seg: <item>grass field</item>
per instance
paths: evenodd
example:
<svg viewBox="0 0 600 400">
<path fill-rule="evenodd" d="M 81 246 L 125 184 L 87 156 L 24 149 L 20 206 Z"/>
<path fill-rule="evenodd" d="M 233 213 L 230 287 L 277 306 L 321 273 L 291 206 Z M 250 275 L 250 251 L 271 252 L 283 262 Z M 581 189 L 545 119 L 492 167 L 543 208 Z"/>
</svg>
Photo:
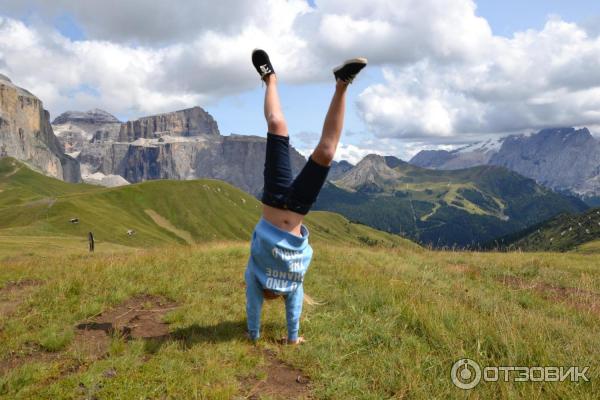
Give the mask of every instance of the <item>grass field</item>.
<svg viewBox="0 0 600 400">
<path fill-rule="evenodd" d="M 223 182 L 207 180 L 183 182 L 159 181 L 112 189 L 66 184 L 35 173 L 11 161 L 0 161 L 0 399 L 95 399 L 296 398 L 517 399 L 597 399 L 600 392 L 600 259 L 593 245 L 576 253 L 490 253 L 429 251 L 397 236 L 384 233 L 327 212 L 312 212 L 306 220 L 315 254 L 305 281 L 306 292 L 320 304 L 305 307 L 300 328 L 309 341 L 298 347 L 288 347 L 277 342 L 286 333 L 283 302 L 268 302 L 263 312 L 263 338 L 255 345 L 245 339 L 245 299 L 243 273 L 249 254 L 249 236 L 261 212 L 257 200 Z M 589 366 L 589 382 L 483 382 L 470 392 L 456 388 L 449 377 L 453 362 L 466 356 L 485 366 Z M 97 241 L 95 254 L 87 253 L 86 233 L 93 228 Z M 71 217 L 79 217 L 79 225 L 68 222 Z M 126 229 L 137 231 L 128 237 Z"/>
<path fill-rule="evenodd" d="M 306 291 L 323 304 L 304 308 L 301 330 L 309 342 L 295 349 L 276 343 L 285 332 L 284 305 L 279 301 L 267 303 L 263 316 L 263 338 L 256 347 L 244 339 L 245 321 L 243 271 L 248 255 L 248 243 L 223 242 L 200 246 L 180 246 L 155 250 L 133 250 L 104 254 L 41 255 L 8 259 L 0 271 L 0 288 L 14 282 L 33 282 L 9 316 L 1 316 L 0 364 L 13 366 L 0 379 L 0 394 L 5 398 L 240 398 L 254 394 L 269 395 L 269 354 L 302 372 L 309 380 L 308 393 L 315 398 L 532 398 L 596 398 L 600 392 L 598 362 L 600 358 L 600 275 L 596 256 L 574 254 L 474 253 L 432 252 L 408 247 L 386 248 L 330 245 L 316 239 L 315 258 L 306 279 Z M 165 340 L 127 339 L 114 333 L 103 356 L 81 350 L 76 325 L 141 294 L 159 296 L 179 306 L 165 313 L 170 335 Z M 468 393 L 451 385 L 449 373 L 453 361 L 468 356 L 483 365 L 566 365 L 591 366 L 588 383 L 483 383 Z"/>
</svg>

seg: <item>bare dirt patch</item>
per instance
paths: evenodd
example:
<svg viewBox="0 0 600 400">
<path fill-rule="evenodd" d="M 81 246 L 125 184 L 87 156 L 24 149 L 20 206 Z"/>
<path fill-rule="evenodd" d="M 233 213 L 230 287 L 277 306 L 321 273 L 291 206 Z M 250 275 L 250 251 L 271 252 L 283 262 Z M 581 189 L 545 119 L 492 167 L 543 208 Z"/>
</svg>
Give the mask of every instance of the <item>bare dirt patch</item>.
<svg viewBox="0 0 600 400">
<path fill-rule="evenodd" d="M 117 336 L 127 340 L 136 339 L 157 340 L 162 341 L 170 338 L 168 324 L 163 321 L 164 315 L 178 307 L 176 303 L 157 296 L 142 295 L 130 299 L 116 307 L 77 325 L 77 331 L 73 345 L 75 349 L 96 359 L 101 358 L 107 353 L 111 337 Z"/>
<path fill-rule="evenodd" d="M 50 362 L 59 358 L 59 353 L 54 353 L 46 352 L 34 343 L 29 343 L 18 353 L 12 352 L 9 357 L 0 360 L 0 375 L 4 375 L 10 371 L 15 369 L 26 363 L 41 362 Z"/>
<path fill-rule="evenodd" d="M 528 281 L 522 278 L 513 276 L 503 276 L 496 279 L 505 285 L 518 290 L 532 290 L 538 293 L 544 298 L 558 301 L 565 302 L 581 310 L 589 311 L 600 316 L 600 294 L 586 290 L 577 288 L 554 285 L 544 282 L 536 282 Z"/>
<path fill-rule="evenodd" d="M 263 350 L 265 364 L 257 374 L 246 379 L 242 383 L 244 387 L 249 388 L 246 394 L 246 398 L 255 400 L 264 398 L 287 399 L 310 399 L 310 380 L 303 374 L 301 370 L 291 367 L 277 358 L 275 353 L 269 350 Z"/>
<path fill-rule="evenodd" d="M 42 281 L 27 279 L 29 280 L 25 280 L 14 282 L 10 282 L 2 288 L 0 290 L 0 315 L 5 316 L 10 316 L 17 310 L 20 304 L 24 301 L 26 297 L 34 291 L 35 287 L 41 285 Z"/>
<path fill-rule="evenodd" d="M 77 326 L 75 337 L 70 349 L 88 357 L 93 361 L 105 357 L 108 352 L 111 336 L 116 335 L 126 339 L 166 340 L 169 336 L 168 324 L 162 321 L 165 314 L 177 307 L 175 303 L 157 296 L 141 295 L 130 299 L 116 307 L 104 312 Z M 4 359 L 0 359 L 0 376 L 25 364 L 39 362 L 49 362 L 60 361 L 60 375 L 55 378 L 77 372 L 88 367 L 88 362 L 83 363 L 78 359 L 73 359 L 63 352 L 47 352 L 35 343 L 30 343 L 18 352 L 14 352 Z M 39 281 L 23 281 L 11 284 L 1 290 L 0 293 L 39 284 Z"/>
</svg>

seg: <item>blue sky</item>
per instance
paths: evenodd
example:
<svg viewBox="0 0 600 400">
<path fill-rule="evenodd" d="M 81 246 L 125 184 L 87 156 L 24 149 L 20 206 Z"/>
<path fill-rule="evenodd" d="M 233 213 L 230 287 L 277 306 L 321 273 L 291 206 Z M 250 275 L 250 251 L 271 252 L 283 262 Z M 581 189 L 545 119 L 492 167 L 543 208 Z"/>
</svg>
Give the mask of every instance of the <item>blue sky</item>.
<svg viewBox="0 0 600 400">
<path fill-rule="evenodd" d="M 530 29 L 542 29 L 549 15 L 558 15 L 564 20 L 573 22 L 584 23 L 600 15 L 600 2 L 592 0 L 529 0 L 525 1 L 507 0 L 502 1 L 488 0 L 477 0 L 477 14 L 485 18 L 491 26 L 494 32 L 499 35 L 510 36 L 515 32 Z"/>
<path fill-rule="evenodd" d="M 345 58 L 367 54 L 371 62 L 349 90 L 345 129 L 338 158 L 349 157 L 355 161 L 369 152 L 395 155 L 405 159 L 421 149 L 457 146 L 467 142 L 559 125 L 585 125 L 597 132 L 600 125 L 600 20 L 600 2 L 579 0 L 479 1 L 474 15 L 471 0 L 392 0 L 310 0 L 306 3 L 269 0 L 223 0 L 219 2 L 176 0 L 179 13 L 172 13 L 167 2 L 123 1 L 81 1 L 4 0 L 0 12 L 0 36 L 0 71 L 40 97 L 53 116 L 69 109 L 104 108 L 122 120 L 199 105 L 211 113 L 218 121 L 222 134 L 264 134 L 266 126 L 262 116 L 263 86 L 250 67 L 251 47 L 260 46 L 269 51 L 279 76 L 281 96 L 293 144 L 307 154 L 318 139 L 334 85 L 331 69 Z M 347 30 L 355 27 L 369 34 L 354 36 Z M 484 17 L 492 32 L 486 27 L 477 17 Z M 444 10 L 439 4 L 452 4 Z"/>
</svg>

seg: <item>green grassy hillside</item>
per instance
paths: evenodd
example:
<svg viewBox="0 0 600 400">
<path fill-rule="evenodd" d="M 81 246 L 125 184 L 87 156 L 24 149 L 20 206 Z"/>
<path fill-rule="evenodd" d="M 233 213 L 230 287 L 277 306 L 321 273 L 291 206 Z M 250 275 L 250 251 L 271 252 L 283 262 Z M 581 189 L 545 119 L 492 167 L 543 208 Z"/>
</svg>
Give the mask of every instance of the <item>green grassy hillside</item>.
<svg viewBox="0 0 600 400">
<path fill-rule="evenodd" d="M 0 208 L 10 207 L 23 204 L 27 204 L 37 200 L 47 199 L 51 199 L 57 196 L 62 196 L 74 193 L 80 193 L 93 191 L 100 189 L 96 186 L 81 184 L 71 184 L 46 176 L 34 171 L 24 164 L 10 157 L 0 158 Z"/>
<path fill-rule="evenodd" d="M 582 201 L 555 193 L 538 185 L 532 180 L 500 167 L 484 166 L 452 171 L 428 170 L 408 164 L 392 157 L 369 156 L 339 179 L 323 189 L 316 205 L 318 209 L 338 212 L 354 221 L 358 221 L 381 230 L 401 234 L 421 243 L 438 247 L 448 246 L 477 247 L 491 240 L 523 229 L 552 217 L 562 212 L 577 213 L 588 208 Z"/>
<path fill-rule="evenodd" d="M 322 305 L 305 306 L 300 329 L 308 341 L 299 347 L 287 347 L 276 342 L 285 332 L 285 315 L 282 301 L 267 302 L 263 311 L 263 336 L 256 347 L 246 341 L 243 272 L 249 254 L 246 241 L 105 254 L 33 257 L 7 260 L 0 269 L 0 308 L 12 305 L 11 314 L 0 313 L 0 398 L 5 399 L 165 399 L 296 398 L 303 394 L 315 399 L 595 399 L 600 391 L 600 314 L 600 272 L 596 256 L 553 253 L 463 253 L 316 244 L 314 260 L 305 278 L 305 290 Z M 466 356 L 485 366 L 590 366 L 587 382 L 483 382 L 471 392 L 454 387 L 449 377 L 453 362 Z M 132 329 L 134 337 L 129 339 L 124 330 L 111 331 L 98 322 L 109 313 Z M 155 326 L 142 337 L 135 337 L 135 331 L 157 313 L 167 326 Z M 300 373 L 310 381 L 306 388 L 295 381 Z M 128 307 L 137 298 L 147 299 L 136 308 Z M 149 295 L 165 299 L 162 308 Z M 299 385 L 302 393 L 292 391 Z"/>
<path fill-rule="evenodd" d="M 305 289 L 319 304 L 304 306 L 300 329 L 308 341 L 297 348 L 283 345 L 277 340 L 286 333 L 285 314 L 281 300 L 264 303 L 261 340 L 255 345 L 245 339 L 245 290 L 243 276 L 248 257 L 250 232 L 260 214 L 260 204 L 252 197 L 220 181 L 155 181 L 114 189 L 67 184 L 35 174 L 13 160 L 1 159 L 0 164 L 0 386 L 0 399 L 203 399 L 268 398 L 361 399 L 401 398 L 420 399 L 498 399 L 511 398 L 594 399 L 600 391 L 597 361 L 600 357 L 600 272 L 597 255 L 570 253 L 493 253 L 429 251 L 399 237 L 381 232 L 328 212 L 312 212 L 306 220 L 313 238 L 314 258 L 305 280 Z M 453 362 L 466 356 L 485 366 L 590 366 L 587 382 L 484 382 L 468 393 L 454 386 L 449 376 Z M 95 254 L 86 253 L 86 234 L 91 228 L 99 241 Z M 127 229 L 136 229 L 136 235 L 127 236 Z M 77 216 L 79 225 L 68 222 Z"/>
<path fill-rule="evenodd" d="M 92 231 L 101 249 L 103 244 L 137 247 L 161 246 L 167 244 L 189 244 L 225 240 L 248 240 L 254 227 L 260 216 L 261 205 L 254 197 L 224 182 L 215 180 L 173 181 L 164 180 L 147 182 L 118 188 L 107 188 L 65 183 L 36 173 L 12 159 L 0 159 L 0 238 L 0 247 L 7 250 L 16 237 L 42 238 L 39 246 L 44 247 L 44 237 L 48 237 L 50 243 L 58 238 L 65 243 L 72 237 L 73 244 L 85 249 L 87 233 Z M 313 212 L 305 220 L 313 238 L 325 240 L 329 243 L 338 243 L 394 246 L 398 245 L 411 246 L 407 241 L 397 236 L 384 233 L 360 224 L 351 223 L 339 215 L 326 212 Z M 76 225 L 69 221 L 75 217 L 79 221 Z M 128 235 L 128 231 L 134 231 L 134 235 Z"/>
<path fill-rule="evenodd" d="M 600 240 L 600 208 L 595 208 L 578 215 L 573 215 L 563 214 L 543 223 L 539 224 L 521 232 L 500 239 L 489 245 L 507 249 L 519 249 L 529 251 L 565 251 L 582 249 L 582 251 L 592 252 L 597 246 L 593 243 Z"/>
</svg>

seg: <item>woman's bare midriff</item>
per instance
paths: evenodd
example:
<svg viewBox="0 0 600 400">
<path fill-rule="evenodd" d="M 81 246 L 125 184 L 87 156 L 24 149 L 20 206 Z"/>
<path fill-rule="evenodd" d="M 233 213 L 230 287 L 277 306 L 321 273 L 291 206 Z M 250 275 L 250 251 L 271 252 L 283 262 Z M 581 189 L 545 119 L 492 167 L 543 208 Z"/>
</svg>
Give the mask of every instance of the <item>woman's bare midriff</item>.
<svg viewBox="0 0 600 400">
<path fill-rule="evenodd" d="M 303 221 L 304 215 L 290 211 L 276 208 L 263 204 L 263 215 L 264 219 L 279 228 L 295 235 L 301 238 L 301 226 Z"/>
</svg>

